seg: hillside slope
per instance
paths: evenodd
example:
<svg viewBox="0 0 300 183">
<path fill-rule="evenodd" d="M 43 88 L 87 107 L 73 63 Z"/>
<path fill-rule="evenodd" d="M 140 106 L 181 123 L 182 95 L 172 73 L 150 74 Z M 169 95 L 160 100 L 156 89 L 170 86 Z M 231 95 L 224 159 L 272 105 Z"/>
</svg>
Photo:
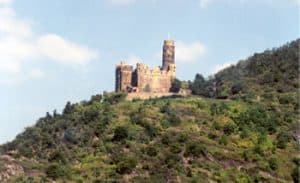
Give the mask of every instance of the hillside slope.
<svg viewBox="0 0 300 183">
<path fill-rule="evenodd" d="M 210 182 L 289 182 L 298 181 L 299 151 L 299 145 L 296 140 L 298 132 L 298 78 L 299 39 L 280 48 L 251 57 L 246 61 L 241 62 L 237 65 L 224 70 L 217 74 L 214 79 L 205 84 L 205 91 L 212 90 L 217 97 L 231 98 L 226 100 L 206 98 L 195 96 L 181 98 L 171 97 L 141 101 L 142 100 L 124 101 L 125 94 L 119 93 L 93 96 L 89 101 L 73 104 L 68 102 L 62 114 L 55 112 L 39 119 L 35 126 L 27 128 L 24 132 L 17 136 L 15 140 L 0 147 L 0 180 L 12 182 L 45 182 L 55 180 L 59 182 Z M 273 78 L 267 82 L 261 80 L 261 78 Z"/>
<path fill-rule="evenodd" d="M 209 80 L 206 87 L 208 91 L 213 91 L 210 95 L 219 98 L 228 98 L 245 97 L 249 98 L 257 96 L 264 97 L 264 95 L 285 94 L 283 93 L 296 92 L 299 88 L 299 69 L 300 39 L 298 39 L 278 48 L 274 48 L 271 50 L 267 50 L 261 53 L 256 53 L 252 56 L 244 60 L 241 60 L 236 64 L 222 70 L 213 76 L 213 78 Z M 269 99 L 269 95 L 265 98 Z M 206 95 L 209 95 L 207 91 Z"/>
</svg>

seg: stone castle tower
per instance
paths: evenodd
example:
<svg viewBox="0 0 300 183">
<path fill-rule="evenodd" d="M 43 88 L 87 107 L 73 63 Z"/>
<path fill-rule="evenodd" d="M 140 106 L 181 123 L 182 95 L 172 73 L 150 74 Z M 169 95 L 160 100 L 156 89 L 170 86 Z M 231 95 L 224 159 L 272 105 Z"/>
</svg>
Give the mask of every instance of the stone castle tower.
<svg viewBox="0 0 300 183">
<path fill-rule="evenodd" d="M 165 40 L 163 47 L 162 62 L 162 66 L 151 69 L 146 65 L 141 63 L 137 63 L 135 70 L 132 65 L 126 65 L 125 62 L 122 62 L 116 66 L 116 79 L 115 88 L 116 92 L 133 92 L 137 93 L 141 92 L 164 93 L 170 92 L 172 82 L 176 77 L 175 52 L 175 44 L 173 40 Z"/>
</svg>

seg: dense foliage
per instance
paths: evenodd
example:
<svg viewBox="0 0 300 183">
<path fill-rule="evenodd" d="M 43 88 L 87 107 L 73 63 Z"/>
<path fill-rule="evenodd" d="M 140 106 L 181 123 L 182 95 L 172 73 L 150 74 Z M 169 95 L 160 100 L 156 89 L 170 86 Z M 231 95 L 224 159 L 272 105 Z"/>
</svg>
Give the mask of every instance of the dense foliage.
<svg viewBox="0 0 300 183">
<path fill-rule="evenodd" d="M 275 48 L 271 50 L 267 50 L 262 53 L 257 53 L 245 60 L 241 60 L 235 65 L 233 65 L 219 72 L 207 80 L 199 74 L 196 75 L 194 81 L 189 85 L 194 94 L 208 97 L 221 98 L 229 98 L 233 99 L 240 98 L 253 98 L 256 96 L 260 96 L 267 100 L 272 100 L 273 95 L 278 94 L 283 94 L 291 92 L 296 92 L 299 87 L 299 62 L 300 38 L 279 48 Z M 288 100 L 284 95 L 281 102 Z"/>
<path fill-rule="evenodd" d="M 25 174 L 12 180 L 12 182 L 45 182 L 53 180 L 57 182 L 210 182 L 299 182 L 299 145 L 296 140 L 299 136 L 297 119 L 299 107 L 298 98 L 298 76 L 299 40 L 277 49 L 258 54 L 216 74 L 214 78 L 207 80 L 198 74 L 193 82 L 184 83 L 177 80 L 173 84 L 173 89 L 190 88 L 194 94 L 208 97 L 227 98 L 227 100 L 221 100 L 196 96 L 178 98 L 174 97 L 145 100 L 125 101 L 125 93 L 108 93 L 92 96 L 90 100 L 74 104 L 68 102 L 61 114 L 55 112 L 39 119 L 35 126 L 27 128 L 24 132 L 17 136 L 15 140 L 0 147 L 1 153 L 11 155 L 24 168 Z"/>
</svg>

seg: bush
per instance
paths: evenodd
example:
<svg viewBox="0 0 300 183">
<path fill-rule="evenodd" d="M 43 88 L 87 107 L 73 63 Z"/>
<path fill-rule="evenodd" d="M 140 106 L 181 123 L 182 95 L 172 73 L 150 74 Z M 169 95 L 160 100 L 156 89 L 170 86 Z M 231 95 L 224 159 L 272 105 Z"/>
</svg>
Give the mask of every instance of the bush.
<svg viewBox="0 0 300 183">
<path fill-rule="evenodd" d="M 180 156 L 179 156 L 176 154 L 169 154 L 167 155 L 166 156 L 165 160 L 165 164 L 167 164 L 168 168 L 176 167 L 175 166 L 179 163 L 181 159 Z"/>
<path fill-rule="evenodd" d="M 69 142 L 73 144 L 77 144 L 78 143 L 78 139 L 76 135 L 76 130 L 74 129 L 67 129 L 64 134 L 64 139 Z"/>
<path fill-rule="evenodd" d="M 154 137 L 158 134 L 158 130 L 154 125 L 147 123 L 145 123 L 144 126 L 146 134 L 150 137 Z"/>
<path fill-rule="evenodd" d="M 240 134 L 240 136 L 243 140 L 244 139 L 248 137 L 249 137 L 249 136 L 251 132 L 249 128 L 250 127 L 245 126 L 242 130 Z"/>
<path fill-rule="evenodd" d="M 170 151 L 175 154 L 180 153 L 182 151 L 180 145 L 178 144 L 172 144 L 170 148 Z"/>
<path fill-rule="evenodd" d="M 179 125 L 181 122 L 181 120 L 179 116 L 175 114 L 171 114 L 169 117 L 169 120 L 170 124 L 171 124 L 175 126 Z"/>
<path fill-rule="evenodd" d="M 117 165 L 117 170 L 116 168 L 117 173 L 123 174 L 128 173 L 130 173 L 132 170 L 133 169 L 136 167 L 137 163 L 136 159 L 135 159 L 132 157 L 128 157 L 120 161 Z"/>
<path fill-rule="evenodd" d="M 208 134 L 208 138 L 214 140 L 216 140 L 218 137 L 216 133 L 211 132 Z"/>
<path fill-rule="evenodd" d="M 192 143 L 187 145 L 185 155 L 189 156 L 190 155 L 197 157 L 201 156 L 199 155 L 204 155 L 206 150 L 205 146 L 204 146 L 201 144 L 194 142 Z"/>
<path fill-rule="evenodd" d="M 26 145 L 22 145 L 17 149 L 19 149 L 19 153 L 24 156 L 30 158 L 33 156 L 33 152 L 31 148 L 29 148 L 31 147 Z"/>
<path fill-rule="evenodd" d="M 269 115 L 264 107 L 258 105 L 258 106 L 251 107 L 251 108 L 244 112 L 239 114 L 238 117 L 235 117 L 234 120 L 240 129 L 242 129 L 246 127 L 252 130 L 268 131 L 268 132 L 272 133 L 276 132 L 277 127 L 278 123 L 278 118 L 274 115 Z"/>
<path fill-rule="evenodd" d="M 279 100 L 280 104 L 290 104 L 297 103 L 297 101 L 293 96 L 289 95 L 283 95 L 279 97 Z"/>
<path fill-rule="evenodd" d="M 224 145 L 226 146 L 228 143 L 228 137 L 226 135 L 222 135 L 220 139 L 219 140 L 219 144 Z"/>
<path fill-rule="evenodd" d="M 286 148 L 287 143 L 290 141 L 291 137 L 289 133 L 287 132 L 280 132 L 277 136 L 277 147 L 282 149 Z"/>
<path fill-rule="evenodd" d="M 269 159 L 268 164 L 269 162 L 269 167 L 273 170 L 277 170 L 278 168 L 278 159 L 275 157 L 273 157 Z"/>
<path fill-rule="evenodd" d="M 115 104 L 123 101 L 126 99 L 127 95 L 126 93 L 119 92 L 117 93 L 113 93 L 107 94 L 109 93 L 104 93 L 103 98 L 104 96 L 104 100 L 102 101 L 107 102 L 111 104 Z"/>
<path fill-rule="evenodd" d="M 223 128 L 223 132 L 227 135 L 230 135 L 235 132 L 235 124 L 231 123 L 226 123 L 228 124 L 225 124 Z"/>
<path fill-rule="evenodd" d="M 46 169 L 46 173 L 47 177 L 48 177 L 55 180 L 56 179 L 66 177 L 69 175 L 69 172 L 66 167 L 60 164 L 55 164 L 57 163 L 49 165 Z"/>
<path fill-rule="evenodd" d="M 292 178 L 294 182 L 295 183 L 299 183 L 300 172 L 299 174 L 300 171 L 298 166 L 294 168 L 291 174 Z"/>
<path fill-rule="evenodd" d="M 216 121 L 214 121 L 212 125 L 212 128 L 216 130 L 220 130 L 221 129 L 221 125 Z"/>
<path fill-rule="evenodd" d="M 127 138 L 128 136 L 128 129 L 126 127 L 121 126 L 117 127 L 114 131 L 114 133 L 113 140 L 115 141 L 119 141 Z"/>
<path fill-rule="evenodd" d="M 152 156 L 153 157 L 157 155 L 157 149 L 154 147 L 147 147 L 146 150 L 147 155 Z"/>
<path fill-rule="evenodd" d="M 162 144 L 167 145 L 169 145 L 171 141 L 168 135 L 169 134 L 166 134 L 162 136 L 161 140 Z"/>
<path fill-rule="evenodd" d="M 63 151 L 57 150 L 51 154 L 50 155 L 49 159 L 48 160 L 48 161 L 53 162 L 61 163 L 65 163 L 67 162 L 62 152 Z"/>
</svg>

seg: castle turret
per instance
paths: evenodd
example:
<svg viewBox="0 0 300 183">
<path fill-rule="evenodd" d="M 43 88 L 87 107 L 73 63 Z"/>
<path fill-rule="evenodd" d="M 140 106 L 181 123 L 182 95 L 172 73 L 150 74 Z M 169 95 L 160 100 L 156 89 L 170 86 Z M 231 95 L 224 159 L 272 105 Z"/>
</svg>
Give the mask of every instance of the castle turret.
<svg viewBox="0 0 300 183">
<path fill-rule="evenodd" d="M 165 40 L 164 43 L 163 48 L 163 52 L 162 69 L 165 70 L 169 70 L 169 67 L 171 64 L 175 64 L 175 45 L 173 40 Z"/>
<path fill-rule="evenodd" d="M 115 91 L 118 92 L 122 91 L 125 92 L 131 87 L 132 79 L 133 66 L 127 65 L 123 62 L 122 62 L 116 66 L 116 78 Z"/>
</svg>

